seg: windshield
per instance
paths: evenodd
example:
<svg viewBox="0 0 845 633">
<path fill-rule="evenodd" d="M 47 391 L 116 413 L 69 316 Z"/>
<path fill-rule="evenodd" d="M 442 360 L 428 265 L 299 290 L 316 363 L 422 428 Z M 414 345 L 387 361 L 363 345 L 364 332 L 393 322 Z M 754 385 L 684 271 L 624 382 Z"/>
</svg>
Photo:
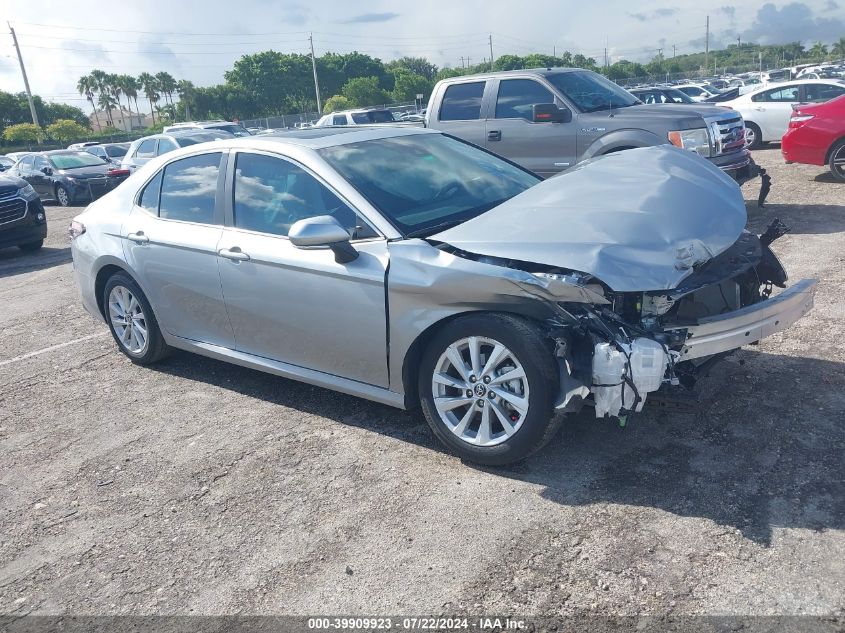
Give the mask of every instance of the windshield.
<svg viewBox="0 0 845 633">
<path fill-rule="evenodd" d="M 112 158 L 116 158 L 125 156 L 129 146 L 113 145 L 111 146 L 106 146 L 105 151 L 108 156 Z"/>
<path fill-rule="evenodd" d="M 218 125 L 207 126 L 206 130 L 219 130 L 227 132 L 236 136 L 251 136 L 250 132 L 245 128 L 237 124 L 222 124 Z"/>
<path fill-rule="evenodd" d="M 320 155 L 406 237 L 423 237 L 473 218 L 496 206 L 538 183 L 538 177 L 487 152 L 451 137 L 438 134 L 418 134 L 366 141 L 320 149 Z"/>
<path fill-rule="evenodd" d="M 376 111 L 358 112 L 351 114 L 353 121 L 357 124 L 366 124 L 395 122 L 396 120 L 391 112 L 386 110 L 374 110 Z"/>
<path fill-rule="evenodd" d="M 100 166 L 107 163 L 104 159 L 89 153 L 80 151 L 81 152 L 62 154 L 56 154 L 48 156 L 49 160 L 56 169 L 64 170 L 71 169 L 94 166 Z"/>
<path fill-rule="evenodd" d="M 595 73 L 583 71 L 547 74 L 545 78 L 549 81 L 582 112 L 591 112 L 631 106 L 639 103 L 638 99 L 611 81 Z"/>
<path fill-rule="evenodd" d="M 211 131 L 182 136 L 174 137 L 174 139 L 180 147 L 186 147 L 188 146 L 220 139 L 228 138 L 232 138 L 231 134 L 222 130 Z"/>
</svg>

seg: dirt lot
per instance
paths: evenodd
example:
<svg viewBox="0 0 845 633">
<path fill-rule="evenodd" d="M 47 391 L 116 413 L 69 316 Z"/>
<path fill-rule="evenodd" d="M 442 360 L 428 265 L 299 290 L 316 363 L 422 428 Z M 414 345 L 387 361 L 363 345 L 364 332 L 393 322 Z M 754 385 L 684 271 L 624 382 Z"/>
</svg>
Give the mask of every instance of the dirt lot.
<svg viewBox="0 0 845 633">
<path fill-rule="evenodd" d="M 0 250 L 0 614 L 295 614 L 454 613 L 567 614 L 586 610 L 619 614 L 844 614 L 845 600 L 845 185 L 835 183 L 821 168 L 783 164 L 777 147 L 755 154 L 775 180 L 768 209 L 756 209 L 756 183 L 746 184 L 750 227 L 759 232 L 776 216 L 794 229 L 773 246 L 793 278 L 819 278 L 815 310 L 798 325 L 734 356 L 703 384 L 703 403 L 697 412 L 649 411 L 624 428 L 583 415 L 571 421 L 542 453 L 519 467 L 491 470 L 475 468 L 441 451 L 418 412 L 405 412 L 188 354 L 178 354 L 154 369 L 136 367 L 116 351 L 104 325 L 86 316 L 77 298 L 64 228 L 78 210 L 49 207 L 49 246 L 36 256 Z"/>
</svg>

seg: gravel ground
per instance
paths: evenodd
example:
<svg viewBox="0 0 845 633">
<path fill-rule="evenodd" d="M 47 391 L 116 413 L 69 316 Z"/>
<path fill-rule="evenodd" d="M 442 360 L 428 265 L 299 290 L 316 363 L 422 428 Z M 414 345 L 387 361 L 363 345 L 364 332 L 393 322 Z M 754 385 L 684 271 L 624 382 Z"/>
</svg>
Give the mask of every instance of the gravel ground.
<svg viewBox="0 0 845 633">
<path fill-rule="evenodd" d="M 43 252 L 29 256 L 9 248 L 0 255 L 0 614 L 445 614 L 457 612 L 562 615 L 575 613 L 638 614 L 842 615 L 845 608 L 845 345 L 845 185 L 834 182 L 821 168 L 783 164 L 777 147 L 755 153 L 774 181 L 768 209 L 756 209 L 757 182 L 745 186 L 750 228 L 759 232 L 776 216 L 793 229 L 773 246 L 793 279 L 820 279 L 814 312 L 789 330 L 735 355 L 702 384 L 702 404 L 694 413 L 648 410 L 625 428 L 579 415 L 536 458 L 510 469 L 477 469 L 441 451 L 418 412 L 405 412 L 181 352 L 153 369 L 136 367 L 116 351 L 104 325 L 91 319 L 79 305 L 64 230 L 78 209 L 48 208 L 50 235 Z"/>
</svg>

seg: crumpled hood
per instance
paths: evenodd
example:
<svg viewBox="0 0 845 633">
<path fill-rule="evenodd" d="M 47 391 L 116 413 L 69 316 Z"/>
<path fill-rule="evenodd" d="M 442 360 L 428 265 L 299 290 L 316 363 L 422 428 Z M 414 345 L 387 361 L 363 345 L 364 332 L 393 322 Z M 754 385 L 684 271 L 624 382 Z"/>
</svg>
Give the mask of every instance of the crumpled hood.
<svg viewBox="0 0 845 633">
<path fill-rule="evenodd" d="M 672 289 L 692 271 L 692 266 L 719 255 L 738 239 L 746 223 L 746 209 L 738 184 L 710 163 L 694 153 L 667 145 L 622 151 L 585 162 L 539 184 L 481 215 L 429 238 L 475 254 L 553 266 L 592 274 L 618 292 Z"/>
</svg>

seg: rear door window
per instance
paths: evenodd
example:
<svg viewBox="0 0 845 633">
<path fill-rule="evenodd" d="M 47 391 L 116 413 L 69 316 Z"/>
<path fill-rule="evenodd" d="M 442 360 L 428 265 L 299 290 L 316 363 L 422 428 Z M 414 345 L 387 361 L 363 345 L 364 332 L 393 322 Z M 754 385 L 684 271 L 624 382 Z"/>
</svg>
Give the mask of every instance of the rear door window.
<svg viewBox="0 0 845 633">
<path fill-rule="evenodd" d="M 135 155 L 139 158 L 153 158 L 156 154 L 156 150 L 157 138 L 143 140 L 136 150 Z"/>
<path fill-rule="evenodd" d="M 341 126 L 343 126 L 347 124 L 346 116 L 344 115 L 334 115 L 332 121 L 332 125 Z"/>
<path fill-rule="evenodd" d="M 161 155 L 179 148 L 178 147 L 177 144 L 169 139 L 163 138 L 159 140 L 157 155 Z"/>
<path fill-rule="evenodd" d="M 533 121 L 533 105 L 538 104 L 549 104 L 554 103 L 554 97 L 549 90 L 534 80 L 528 79 L 511 79 L 500 81 L 496 105 L 495 118 L 520 118 Z"/>
<path fill-rule="evenodd" d="M 439 119 L 442 121 L 475 120 L 480 118 L 481 114 L 482 99 L 486 81 L 454 84 L 446 88 L 441 106 Z"/>
<path fill-rule="evenodd" d="M 845 94 L 845 86 L 840 86 L 828 84 L 808 83 L 803 86 L 805 92 L 804 101 L 811 102 L 824 102 Z"/>
<path fill-rule="evenodd" d="M 164 168 L 160 195 L 159 214 L 162 218 L 196 223 L 211 224 L 215 223 L 215 206 L 219 169 L 222 153 L 217 152 L 193 156 L 172 162 Z"/>
</svg>

